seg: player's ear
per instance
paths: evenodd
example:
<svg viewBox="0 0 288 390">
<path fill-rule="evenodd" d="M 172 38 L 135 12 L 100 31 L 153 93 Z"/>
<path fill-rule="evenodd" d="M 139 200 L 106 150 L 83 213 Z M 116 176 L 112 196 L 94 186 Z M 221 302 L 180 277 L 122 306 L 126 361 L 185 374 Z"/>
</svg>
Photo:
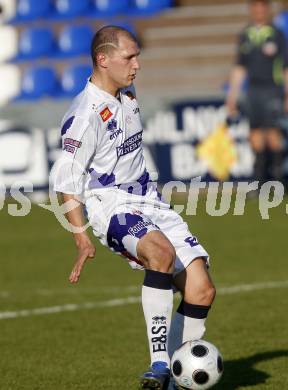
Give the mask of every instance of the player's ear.
<svg viewBox="0 0 288 390">
<path fill-rule="evenodd" d="M 107 68 L 107 61 L 108 57 L 106 53 L 101 52 L 97 54 L 97 65 L 104 68 Z"/>
</svg>

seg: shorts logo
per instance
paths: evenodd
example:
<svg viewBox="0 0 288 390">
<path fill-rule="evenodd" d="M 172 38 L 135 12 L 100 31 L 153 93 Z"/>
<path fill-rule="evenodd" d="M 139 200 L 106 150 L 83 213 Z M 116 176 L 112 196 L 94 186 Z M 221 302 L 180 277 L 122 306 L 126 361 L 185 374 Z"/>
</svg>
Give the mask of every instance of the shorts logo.
<svg viewBox="0 0 288 390">
<path fill-rule="evenodd" d="M 199 245 L 199 243 L 196 237 L 189 237 L 184 240 L 184 241 L 192 247 L 196 247 L 195 246 Z"/>
<path fill-rule="evenodd" d="M 101 117 L 103 122 L 105 122 L 109 119 L 110 119 L 113 114 L 112 113 L 107 106 L 106 108 L 101 111 L 100 114 Z"/>
<path fill-rule="evenodd" d="M 64 139 L 64 143 L 63 150 L 64 150 L 70 153 L 74 153 L 76 149 L 76 148 L 80 148 L 82 146 L 82 142 L 75 140 L 71 138 L 66 138 Z"/>
<path fill-rule="evenodd" d="M 150 221 L 145 221 L 141 220 L 138 222 L 133 226 L 128 229 L 129 234 L 133 235 L 131 236 L 136 236 L 148 226 L 154 226 L 152 222 Z"/>
</svg>

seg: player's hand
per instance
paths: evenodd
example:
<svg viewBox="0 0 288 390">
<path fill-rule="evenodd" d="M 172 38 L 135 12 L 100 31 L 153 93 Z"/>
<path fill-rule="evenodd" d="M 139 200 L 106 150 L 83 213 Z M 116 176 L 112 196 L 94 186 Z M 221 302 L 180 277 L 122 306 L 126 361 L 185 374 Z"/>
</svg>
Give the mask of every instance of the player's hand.
<svg viewBox="0 0 288 390">
<path fill-rule="evenodd" d="M 92 244 L 88 236 L 81 236 L 81 238 L 76 240 L 76 244 L 78 249 L 78 252 L 76 260 L 74 266 L 70 275 L 69 280 L 72 283 L 77 283 L 79 279 L 82 270 L 87 259 L 92 258 L 94 258 L 96 250 L 95 246 Z"/>
<path fill-rule="evenodd" d="M 228 116 L 232 118 L 238 116 L 239 113 L 237 104 L 237 100 L 232 97 L 228 97 L 226 101 L 226 105 Z"/>
</svg>

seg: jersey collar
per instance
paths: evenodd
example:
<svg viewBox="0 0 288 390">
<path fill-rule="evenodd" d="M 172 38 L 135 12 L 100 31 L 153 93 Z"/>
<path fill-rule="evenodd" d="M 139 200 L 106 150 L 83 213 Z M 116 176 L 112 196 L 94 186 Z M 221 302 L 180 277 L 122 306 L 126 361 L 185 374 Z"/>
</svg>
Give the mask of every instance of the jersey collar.
<svg viewBox="0 0 288 390">
<path fill-rule="evenodd" d="M 100 97 L 99 96 L 103 98 L 104 95 L 105 99 L 106 99 L 118 104 L 122 104 L 120 103 L 119 96 L 121 100 L 121 92 L 118 93 L 117 97 L 115 97 L 107 92 L 101 89 L 93 83 L 88 79 L 86 87 L 90 93 L 91 92 L 94 96 Z"/>
</svg>

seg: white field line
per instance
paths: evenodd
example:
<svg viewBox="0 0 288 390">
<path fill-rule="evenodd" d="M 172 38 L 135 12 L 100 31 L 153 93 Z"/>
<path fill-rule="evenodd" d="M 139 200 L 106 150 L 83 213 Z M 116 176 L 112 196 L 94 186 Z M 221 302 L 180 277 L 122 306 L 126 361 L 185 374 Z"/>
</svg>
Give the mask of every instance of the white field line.
<svg viewBox="0 0 288 390">
<path fill-rule="evenodd" d="M 230 286 L 232 287 L 226 287 L 218 288 L 217 291 L 217 295 L 227 295 L 236 294 L 240 292 L 248 292 L 258 290 L 274 289 L 281 288 L 288 288 L 288 280 L 286 281 L 275 281 L 259 283 L 249 284 Z"/>
<path fill-rule="evenodd" d="M 135 286 L 132 285 L 128 286 L 121 287 L 117 286 L 115 287 L 83 288 L 73 288 L 73 287 L 58 289 L 39 289 L 25 292 L 25 296 L 33 296 L 37 295 L 42 296 L 53 296 L 60 295 L 64 296 L 69 295 L 69 296 L 74 295 L 83 295 L 100 293 L 109 294 L 113 293 L 118 294 L 125 292 L 135 292 L 140 291 L 140 286 Z M 8 298 L 16 294 L 12 291 L 0 291 L 0 298 Z"/>
<path fill-rule="evenodd" d="M 0 298 L 6 298 L 10 297 L 11 293 L 10 295 L 10 292 L 6 291 L 0 291 Z"/>
<path fill-rule="evenodd" d="M 134 286 L 133 285 L 129 286 L 121 287 L 117 286 L 96 288 L 83 288 L 79 289 L 71 287 L 66 289 L 39 289 L 35 291 L 35 294 L 44 296 L 61 295 L 76 295 L 85 294 L 106 293 L 108 294 L 115 293 L 117 294 L 125 292 L 135 292 L 140 291 L 140 286 Z"/>
<path fill-rule="evenodd" d="M 120 299 L 116 299 L 105 301 L 93 302 L 89 302 L 78 304 L 69 304 L 57 306 L 47 307 L 32 309 L 13 311 L 0 312 L 0 320 L 14 318 L 36 316 L 40 315 L 53 314 L 63 312 L 71 312 L 75 311 L 106 307 L 111 307 L 120 306 L 137 303 L 141 301 L 141 297 L 137 296 L 138 297 L 131 297 Z"/>
<path fill-rule="evenodd" d="M 22 310 L 16 311 L 8 311 L 0 312 L 0 320 L 43 315 L 50 314 L 65 312 L 71 312 L 83 310 L 88 310 L 97 308 L 101 308 L 121 306 L 138 303 L 141 302 L 141 297 L 137 296 L 129 296 L 131 297 L 103 301 L 93 302 L 89 302 L 77 304 L 68 304 L 56 306 Z M 217 293 L 219 295 L 230 295 L 239 293 L 244 292 L 249 292 L 258 290 L 262 290 L 284 288 L 288 288 L 288 280 L 286 281 L 273 281 L 269 282 L 239 285 L 227 287 L 218 288 Z"/>
</svg>

